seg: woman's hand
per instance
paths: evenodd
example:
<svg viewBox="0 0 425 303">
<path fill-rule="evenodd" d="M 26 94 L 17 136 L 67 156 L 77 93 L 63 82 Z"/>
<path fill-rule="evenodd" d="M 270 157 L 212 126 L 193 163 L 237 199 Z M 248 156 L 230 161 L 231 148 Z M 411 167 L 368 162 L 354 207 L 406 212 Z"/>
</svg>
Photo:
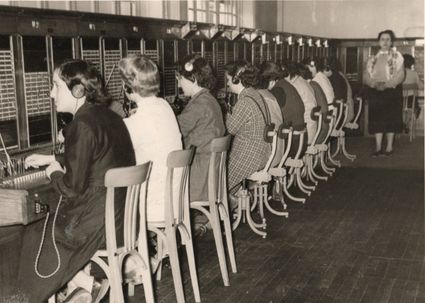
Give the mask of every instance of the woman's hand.
<svg viewBox="0 0 425 303">
<path fill-rule="evenodd" d="M 31 155 L 25 159 L 25 168 L 32 167 L 37 168 L 41 166 L 46 166 L 52 164 L 54 161 L 55 163 L 55 156 L 53 155 L 31 154 L 33 155 Z"/>
<path fill-rule="evenodd" d="M 58 134 L 57 139 L 58 143 L 62 144 L 63 143 L 65 142 L 65 138 L 63 134 L 63 129 L 61 129 Z"/>
</svg>

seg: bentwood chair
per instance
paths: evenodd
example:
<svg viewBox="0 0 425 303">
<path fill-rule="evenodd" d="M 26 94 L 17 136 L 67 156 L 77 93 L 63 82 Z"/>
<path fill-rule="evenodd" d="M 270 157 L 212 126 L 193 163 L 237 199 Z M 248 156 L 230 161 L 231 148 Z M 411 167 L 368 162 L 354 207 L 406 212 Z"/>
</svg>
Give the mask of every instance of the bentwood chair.
<svg viewBox="0 0 425 303">
<path fill-rule="evenodd" d="M 177 233 L 180 233 L 181 243 L 186 247 L 186 252 L 194 295 L 196 302 L 200 302 L 200 294 L 197 274 L 193 246 L 193 242 L 190 219 L 188 186 L 190 166 L 195 149 L 172 151 L 168 156 L 167 163 L 168 170 L 166 180 L 165 193 L 164 221 L 148 221 L 148 229 L 157 235 L 157 253 L 156 258 L 160 262 L 157 273 L 157 279 L 161 279 L 162 262 L 160 261 L 168 255 L 169 256 L 177 302 L 180 303 L 185 302 L 182 279 L 179 261 L 177 237 Z M 179 178 L 179 191 L 177 201 L 174 201 L 176 196 L 173 192 L 173 188 L 175 183 L 175 178 Z"/>
<path fill-rule="evenodd" d="M 230 147 L 231 136 L 224 136 L 226 137 L 216 138 L 211 141 L 210 148 L 211 153 L 208 172 L 208 201 L 190 201 L 190 207 L 203 213 L 209 220 L 213 231 L 221 272 L 223 281 L 225 286 L 230 286 L 226 260 L 226 256 L 224 248 L 220 221 L 223 222 L 227 244 L 227 248 L 233 274 L 237 272 L 236 262 L 232 234 L 232 229 L 230 219 L 227 195 L 227 176 L 226 165 L 227 153 Z"/>
<path fill-rule="evenodd" d="M 266 135 L 268 142 L 271 142 L 271 153 L 265 167 L 261 170 L 254 173 L 246 179 L 254 182 L 253 193 L 253 199 L 252 204 L 247 188 L 243 188 L 238 194 L 238 203 L 237 216 L 236 220 L 233 224 L 233 229 L 237 228 L 241 221 L 245 222 L 245 218 L 248 224 L 253 231 L 264 238 L 266 237 L 267 233 L 258 229 L 259 228 L 266 229 L 266 220 L 264 216 L 264 206 L 268 200 L 268 194 L 267 192 L 268 184 L 272 179 L 269 170 L 273 161 L 277 148 L 277 133 L 274 129 L 274 124 L 269 129 Z M 251 214 L 258 204 L 262 223 L 257 223 L 253 221 Z"/>
<path fill-rule="evenodd" d="M 105 185 L 107 188 L 105 211 L 105 221 L 106 249 L 102 250 L 98 250 L 92 258 L 92 261 L 96 263 L 103 269 L 110 283 L 110 302 L 117 303 L 124 303 L 124 299 L 122 285 L 123 280 L 122 275 L 122 265 L 126 257 L 130 256 L 137 258 L 142 268 L 142 278 L 145 296 L 147 302 L 154 302 L 152 279 L 149 260 L 146 226 L 146 187 L 151 168 L 151 161 L 141 165 L 121 168 L 116 168 L 108 170 L 105 176 Z M 118 188 L 127 188 L 125 202 L 123 236 L 124 243 L 120 246 L 117 242 L 115 219 L 115 193 Z M 138 212 L 140 216 L 138 220 Z"/>
<path fill-rule="evenodd" d="M 417 94 L 417 85 L 415 84 L 413 85 L 403 85 L 403 121 L 408 128 L 409 132 L 409 142 L 412 142 L 415 137 L 416 139 L 416 117 L 415 110 Z M 411 100 L 411 105 L 410 103 Z"/>
</svg>

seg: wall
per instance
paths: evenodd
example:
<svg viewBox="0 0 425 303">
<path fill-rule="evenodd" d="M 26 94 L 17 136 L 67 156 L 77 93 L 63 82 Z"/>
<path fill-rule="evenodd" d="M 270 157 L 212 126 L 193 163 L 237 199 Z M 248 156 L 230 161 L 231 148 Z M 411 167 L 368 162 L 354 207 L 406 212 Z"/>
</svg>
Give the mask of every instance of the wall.
<svg viewBox="0 0 425 303">
<path fill-rule="evenodd" d="M 277 28 L 277 14 L 273 13 L 277 11 L 277 1 L 255 1 L 254 4 L 255 27 L 267 31 L 276 32 Z"/>
<path fill-rule="evenodd" d="M 384 29 L 393 29 L 397 37 L 423 37 L 424 33 L 424 20 L 423 16 L 424 6 L 423 0 L 341 0 L 337 1 L 317 0 L 303 0 L 299 1 L 289 0 L 285 0 L 278 3 L 278 21 L 277 25 L 278 31 L 282 31 L 317 36 L 322 36 L 330 38 L 343 38 L 347 39 L 376 38 L 378 32 Z"/>
</svg>

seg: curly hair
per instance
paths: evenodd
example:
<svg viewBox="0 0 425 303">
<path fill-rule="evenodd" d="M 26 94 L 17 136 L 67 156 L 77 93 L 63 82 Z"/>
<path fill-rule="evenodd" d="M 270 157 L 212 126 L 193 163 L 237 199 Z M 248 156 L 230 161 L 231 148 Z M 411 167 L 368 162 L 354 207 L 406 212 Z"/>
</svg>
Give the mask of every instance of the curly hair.
<svg viewBox="0 0 425 303">
<path fill-rule="evenodd" d="M 283 78 L 283 72 L 281 66 L 273 62 L 268 61 L 264 61 L 260 66 L 259 73 L 259 78 L 257 86 L 260 88 L 267 89 L 270 82 L 271 81 L 277 81 Z"/>
<path fill-rule="evenodd" d="M 299 71 L 300 76 L 307 80 L 309 80 L 313 78 L 312 74 L 310 70 L 310 69 L 306 66 L 310 64 L 301 63 L 299 63 L 298 62 L 297 67 Z"/>
<path fill-rule="evenodd" d="M 133 89 L 133 91 L 143 97 L 155 96 L 160 90 L 160 78 L 158 66 L 148 57 L 144 55 L 138 54 L 132 54 L 120 60 L 118 67 L 123 80 L 127 85 Z"/>
<path fill-rule="evenodd" d="M 299 75 L 300 75 L 300 73 L 296 63 L 289 60 L 287 60 L 282 63 L 282 67 L 287 78 L 288 74 L 291 79 Z"/>
<path fill-rule="evenodd" d="M 64 81 L 70 90 L 76 85 L 80 84 L 84 87 L 86 100 L 88 102 L 94 104 L 107 106 L 111 103 L 112 99 L 105 89 L 103 79 L 99 71 L 95 65 L 83 60 L 76 59 L 64 62 L 56 69 L 60 78 Z"/>
<path fill-rule="evenodd" d="M 196 80 L 197 84 L 201 87 L 211 90 L 215 88 L 216 84 L 216 79 L 214 75 L 213 71 L 208 61 L 198 55 L 190 55 L 185 58 L 182 62 L 181 67 L 181 75 L 187 79 L 193 82 Z M 190 67 L 187 69 L 188 65 Z"/>
<path fill-rule="evenodd" d="M 256 87 L 258 82 L 258 69 L 254 66 L 245 60 L 240 60 L 232 63 L 226 64 L 225 69 L 230 77 L 239 79 L 241 83 L 245 88 L 252 87 Z"/>
</svg>

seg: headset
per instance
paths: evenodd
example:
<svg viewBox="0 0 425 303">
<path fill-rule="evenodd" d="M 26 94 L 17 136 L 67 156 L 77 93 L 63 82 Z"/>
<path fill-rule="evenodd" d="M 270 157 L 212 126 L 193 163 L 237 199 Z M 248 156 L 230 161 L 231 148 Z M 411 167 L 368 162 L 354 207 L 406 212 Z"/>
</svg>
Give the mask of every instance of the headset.
<svg viewBox="0 0 425 303">
<path fill-rule="evenodd" d="M 86 89 L 79 79 L 73 79 L 68 86 L 70 89 L 71 93 L 74 98 L 79 99 L 83 98 L 86 94 Z"/>
<path fill-rule="evenodd" d="M 194 63 L 198 58 L 199 57 L 194 57 L 184 64 L 184 71 L 188 73 L 191 73 L 189 77 L 189 75 L 186 76 L 185 74 L 185 78 L 187 78 L 193 82 L 196 80 L 193 74 L 194 67 Z"/>
<path fill-rule="evenodd" d="M 240 78 L 241 74 L 245 72 L 247 68 L 246 64 L 245 66 L 242 66 L 236 73 L 232 78 L 232 83 L 236 85 L 240 83 Z"/>
</svg>

